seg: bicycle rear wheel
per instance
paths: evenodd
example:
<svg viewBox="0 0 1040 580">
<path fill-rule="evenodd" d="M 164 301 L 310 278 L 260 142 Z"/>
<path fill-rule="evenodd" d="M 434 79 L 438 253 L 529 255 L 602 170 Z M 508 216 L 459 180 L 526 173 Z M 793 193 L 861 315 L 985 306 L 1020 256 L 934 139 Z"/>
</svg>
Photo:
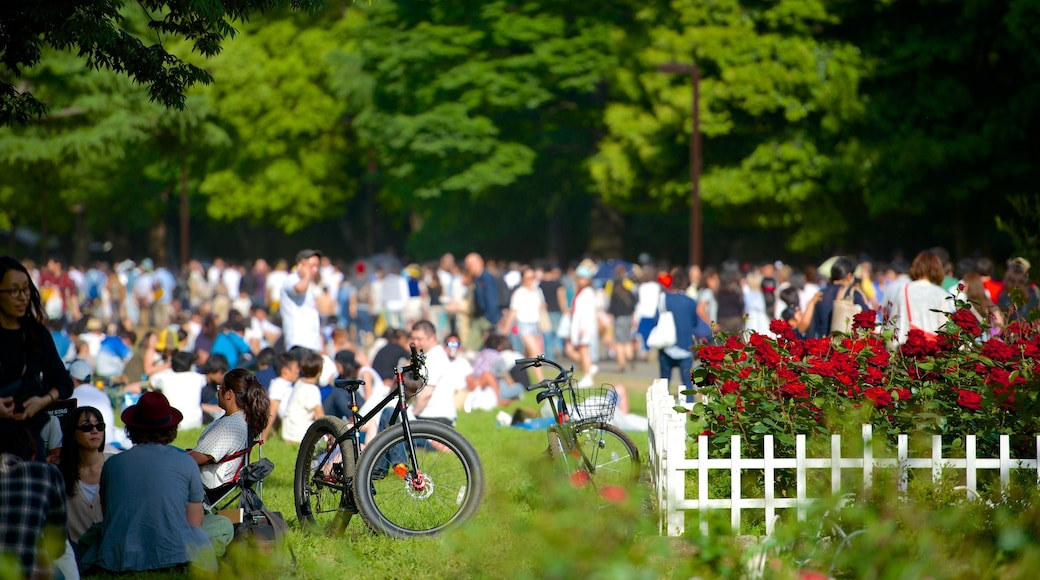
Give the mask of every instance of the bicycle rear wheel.
<svg viewBox="0 0 1040 580">
<path fill-rule="evenodd" d="M 412 472 L 403 425 L 395 425 L 379 433 L 367 446 L 359 461 L 354 489 L 358 512 L 373 531 L 399 538 L 430 536 L 468 520 L 478 509 L 484 493 L 484 476 L 480 460 L 474 448 L 463 436 L 448 426 L 431 421 L 411 421 L 410 426 L 416 451 L 417 473 Z"/>
<path fill-rule="evenodd" d="M 629 437 L 622 430 L 611 424 L 603 422 L 590 422 L 574 427 L 576 449 L 582 458 L 576 462 L 572 460 L 568 463 L 583 470 L 585 475 L 598 491 L 611 487 L 624 487 L 639 480 L 640 472 L 640 462 L 638 449 Z M 572 473 L 572 481 L 578 478 Z"/>
<path fill-rule="evenodd" d="M 335 442 L 349 430 L 349 426 L 341 419 L 332 416 L 319 419 L 308 429 L 301 444 L 297 459 L 294 477 L 294 498 L 297 517 L 303 527 L 310 532 L 337 535 L 342 533 L 356 512 L 352 492 L 352 483 L 356 473 L 357 459 L 352 441 L 346 440 L 338 446 Z M 322 468 L 317 467 L 324 461 Z"/>
</svg>

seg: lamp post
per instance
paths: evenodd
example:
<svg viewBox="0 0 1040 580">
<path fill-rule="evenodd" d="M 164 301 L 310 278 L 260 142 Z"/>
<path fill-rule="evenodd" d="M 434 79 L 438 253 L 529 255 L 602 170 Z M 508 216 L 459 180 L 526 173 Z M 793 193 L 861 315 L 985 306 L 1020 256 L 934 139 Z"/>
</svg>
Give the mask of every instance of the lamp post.
<svg viewBox="0 0 1040 580">
<path fill-rule="evenodd" d="M 674 62 L 657 66 L 660 72 L 672 74 L 689 74 L 692 82 L 692 119 L 693 127 L 690 142 L 690 170 L 692 186 L 690 209 L 690 229 L 689 252 L 691 265 L 702 265 L 702 218 L 699 184 L 701 165 L 701 137 L 699 129 L 699 70 L 695 64 L 682 64 Z"/>
</svg>

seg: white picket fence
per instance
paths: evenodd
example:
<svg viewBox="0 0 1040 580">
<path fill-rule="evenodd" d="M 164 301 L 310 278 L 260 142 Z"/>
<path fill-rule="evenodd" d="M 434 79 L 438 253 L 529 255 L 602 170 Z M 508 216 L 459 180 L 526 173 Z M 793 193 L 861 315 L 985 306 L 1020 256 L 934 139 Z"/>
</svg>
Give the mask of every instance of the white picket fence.
<svg viewBox="0 0 1040 580">
<path fill-rule="evenodd" d="M 658 378 L 647 391 L 647 412 L 649 427 L 649 467 L 657 495 L 660 532 L 676 537 L 685 531 L 685 511 L 696 510 L 703 515 L 709 510 L 729 510 L 732 529 L 739 532 L 742 509 L 764 509 L 766 534 L 772 533 L 778 509 L 795 509 L 800 522 L 805 520 L 807 509 L 816 498 L 807 497 L 806 473 L 811 469 L 830 470 L 832 494 L 842 491 L 842 469 L 861 469 L 864 486 L 870 486 L 874 468 L 899 468 L 901 473 L 901 489 L 905 491 L 910 469 L 931 469 L 933 480 L 938 480 L 945 469 L 965 470 L 965 493 L 970 497 L 975 496 L 978 470 L 999 470 L 1001 485 L 1009 485 L 1011 469 L 1032 470 L 1040 483 L 1040 434 L 1036 438 L 1036 455 L 1028 459 L 1011 459 L 1009 436 L 1000 435 L 998 458 L 976 458 L 976 435 L 965 436 L 965 456 L 960 458 L 943 457 L 941 436 L 933 436 L 930 457 L 909 457 L 907 435 L 897 435 L 897 457 L 873 458 L 871 425 L 862 425 L 863 457 L 842 457 L 841 435 L 831 435 L 831 453 L 829 457 L 806 457 L 806 436 L 797 435 L 795 457 L 774 457 L 774 440 L 772 434 L 764 437 L 764 458 L 742 458 L 740 436 L 731 437 L 732 456 L 725 458 L 708 458 L 709 436 L 697 436 L 697 459 L 687 458 L 688 415 L 676 411 L 674 407 L 692 407 L 669 393 L 667 381 Z M 741 498 L 741 470 L 764 470 L 764 498 Z M 776 497 L 774 486 L 776 469 L 794 469 L 796 476 L 796 497 Z M 731 498 L 709 499 L 709 475 L 720 471 L 730 472 Z M 697 471 L 697 487 L 692 498 L 687 495 L 685 471 Z M 707 533 L 707 520 L 700 517 L 701 533 Z"/>
</svg>

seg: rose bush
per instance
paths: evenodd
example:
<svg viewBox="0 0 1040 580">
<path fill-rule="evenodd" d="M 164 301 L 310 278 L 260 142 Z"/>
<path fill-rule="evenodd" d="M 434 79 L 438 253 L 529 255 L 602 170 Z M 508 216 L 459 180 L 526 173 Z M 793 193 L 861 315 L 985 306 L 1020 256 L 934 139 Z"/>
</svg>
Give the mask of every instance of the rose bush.
<svg viewBox="0 0 1040 580">
<path fill-rule="evenodd" d="M 704 399 L 695 405 L 693 413 L 703 424 L 706 435 L 742 435 L 752 448 L 769 432 L 777 438 L 779 452 L 792 453 L 796 434 L 858 433 L 859 423 L 872 423 L 876 434 L 942 434 L 945 446 L 960 445 L 962 435 L 978 434 L 979 456 L 996 454 L 998 434 L 1012 434 L 1014 445 L 1022 451 L 1030 449 L 1035 434 L 1040 433 L 1037 368 L 1040 351 L 1040 324 L 1036 320 L 1009 324 L 997 337 L 986 340 L 988 328 L 976 318 L 966 304 L 961 303 L 936 336 L 912 328 L 905 343 L 892 352 L 888 348 L 894 331 L 876 323 L 877 313 L 869 310 L 856 316 L 850 334 L 835 333 L 826 338 L 799 340 L 786 323 L 776 320 L 771 326 L 775 339 L 759 334 L 729 336 L 723 344 L 693 347 L 702 364 L 693 373 Z"/>
</svg>

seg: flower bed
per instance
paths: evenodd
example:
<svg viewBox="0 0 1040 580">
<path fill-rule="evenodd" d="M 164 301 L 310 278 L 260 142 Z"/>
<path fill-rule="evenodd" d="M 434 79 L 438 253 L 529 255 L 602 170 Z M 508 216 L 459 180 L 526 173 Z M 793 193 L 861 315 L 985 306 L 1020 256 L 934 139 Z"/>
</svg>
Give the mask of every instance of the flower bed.
<svg viewBox="0 0 1040 580">
<path fill-rule="evenodd" d="M 1040 432 L 1037 367 L 1040 356 L 1040 324 L 1037 320 L 1009 324 L 997 338 L 981 340 L 990 334 L 963 302 L 935 337 L 913 328 L 905 344 L 890 352 L 893 329 L 875 324 L 877 313 L 869 310 L 856 316 L 850 334 L 836 333 L 827 338 L 799 340 L 783 321 L 772 321 L 776 339 L 756 333 L 726 337 L 723 344 L 694 347 L 703 365 L 694 371 L 694 381 L 702 387 L 703 401 L 694 406 L 692 414 L 703 423 L 705 435 L 739 435 L 752 446 L 767 432 L 775 436 L 779 450 L 793 451 L 796 434 L 855 433 L 861 423 L 870 423 L 877 434 L 943 435 L 943 444 L 952 448 L 963 446 L 963 434 L 979 434 L 979 453 L 995 453 L 1000 434 L 1012 435 L 1012 449 L 1027 450 L 1033 434 Z"/>
</svg>

